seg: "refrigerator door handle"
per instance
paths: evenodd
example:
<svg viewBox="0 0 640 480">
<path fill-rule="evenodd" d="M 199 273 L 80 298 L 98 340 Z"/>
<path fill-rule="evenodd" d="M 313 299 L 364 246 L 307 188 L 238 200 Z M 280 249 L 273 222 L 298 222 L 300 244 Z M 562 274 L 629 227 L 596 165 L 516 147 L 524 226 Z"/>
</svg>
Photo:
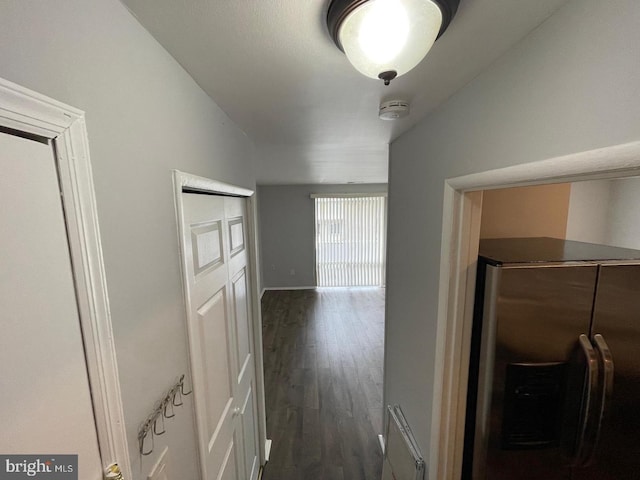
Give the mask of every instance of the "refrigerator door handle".
<svg viewBox="0 0 640 480">
<path fill-rule="evenodd" d="M 589 465 L 594 459 L 596 451 L 600 438 L 603 421 L 607 417 L 610 405 L 613 387 L 614 373 L 614 366 L 613 357 L 609 348 L 604 338 L 601 334 L 596 334 L 593 338 L 596 350 L 600 358 L 600 394 L 599 403 L 597 406 L 598 421 L 597 419 L 596 431 L 592 445 L 591 451 L 584 464 Z"/>
<path fill-rule="evenodd" d="M 593 438 L 588 435 L 589 427 L 592 423 L 591 421 L 597 400 L 598 370 L 598 356 L 589 339 L 584 333 L 579 336 L 579 344 L 587 362 L 587 369 L 586 373 L 584 393 L 582 401 L 582 414 L 578 432 L 578 439 L 575 457 L 575 466 L 584 466 L 588 460 L 593 448 L 592 444 Z"/>
</svg>

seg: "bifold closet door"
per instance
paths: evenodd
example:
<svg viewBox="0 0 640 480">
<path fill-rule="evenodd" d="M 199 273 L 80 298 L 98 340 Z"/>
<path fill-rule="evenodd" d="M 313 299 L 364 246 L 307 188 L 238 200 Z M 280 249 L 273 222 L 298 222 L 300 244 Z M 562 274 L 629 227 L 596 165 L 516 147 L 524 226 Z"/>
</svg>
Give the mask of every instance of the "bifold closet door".
<svg viewBox="0 0 640 480">
<path fill-rule="evenodd" d="M 246 249 L 246 208 L 244 199 L 205 194 L 183 193 L 184 240 L 188 294 L 188 328 L 199 442 L 203 472 L 206 479 L 253 480 L 258 476 L 258 443 L 252 327 L 249 288 L 248 256 Z"/>
</svg>

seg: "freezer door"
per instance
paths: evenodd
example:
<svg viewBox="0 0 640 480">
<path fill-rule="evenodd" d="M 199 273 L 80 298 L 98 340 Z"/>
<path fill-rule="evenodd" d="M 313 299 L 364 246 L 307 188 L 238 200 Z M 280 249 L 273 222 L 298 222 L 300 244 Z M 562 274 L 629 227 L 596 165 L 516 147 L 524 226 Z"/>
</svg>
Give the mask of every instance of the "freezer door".
<svg viewBox="0 0 640 480">
<path fill-rule="evenodd" d="M 588 360 L 580 348 L 579 336 L 589 332 L 598 265 L 585 264 L 566 266 L 519 267 L 487 267 L 487 274 L 482 334 L 473 476 L 473 480 L 557 480 L 570 478 L 572 457 L 565 447 L 565 439 L 569 437 L 570 451 L 576 436 L 584 374 Z M 576 418 L 567 419 L 568 387 L 577 402 L 577 407 L 572 413 Z M 572 432 L 565 432 L 567 424 Z"/>
<path fill-rule="evenodd" d="M 640 478 L 640 265 L 602 265 L 600 269 L 595 303 L 591 337 L 595 346 L 600 339 L 601 350 L 606 354 L 607 346 L 611 356 L 613 375 L 613 384 L 608 393 L 604 379 L 601 380 L 603 398 L 610 394 L 610 401 L 605 404 L 599 435 L 594 431 L 597 443 L 589 468 L 576 470 L 573 477 L 577 480 L 603 480 L 636 479 Z M 603 336 L 598 340 L 597 335 Z"/>
</svg>

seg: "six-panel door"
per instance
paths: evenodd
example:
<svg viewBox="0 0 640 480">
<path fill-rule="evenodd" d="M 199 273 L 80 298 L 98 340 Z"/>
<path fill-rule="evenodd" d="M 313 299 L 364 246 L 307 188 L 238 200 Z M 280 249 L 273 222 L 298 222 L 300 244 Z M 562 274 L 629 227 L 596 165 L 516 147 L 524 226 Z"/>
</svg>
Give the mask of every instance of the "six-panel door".
<svg viewBox="0 0 640 480">
<path fill-rule="evenodd" d="M 188 284 L 189 317 L 188 324 L 192 370 L 201 458 L 206 479 L 255 480 L 258 474 L 258 444 L 253 347 L 246 230 L 245 200 L 239 198 L 189 193 L 183 193 L 184 242 Z"/>
</svg>

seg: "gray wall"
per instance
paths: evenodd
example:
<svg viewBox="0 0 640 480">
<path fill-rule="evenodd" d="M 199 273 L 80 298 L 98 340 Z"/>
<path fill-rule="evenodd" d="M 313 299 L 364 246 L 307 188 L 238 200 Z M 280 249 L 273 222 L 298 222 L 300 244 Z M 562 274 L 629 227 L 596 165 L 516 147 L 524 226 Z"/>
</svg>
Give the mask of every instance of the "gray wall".
<svg viewBox="0 0 640 480">
<path fill-rule="evenodd" d="M 171 173 L 174 168 L 254 189 L 253 145 L 247 138 L 117 0 L 3 0 L 0 9 L 0 76 L 85 111 L 86 115 L 108 285 L 129 444 L 135 479 L 144 479 L 165 444 L 169 445 L 172 471 L 185 480 L 198 479 L 198 471 L 191 396 L 167 425 L 167 434 L 156 438 L 155 453 L 141 460 L 137 450 L 136 432 L 139 425 L 178 376 L 188 371 L 186 333 Z"/>
<path fill-rule="evenodd" d="M 310 197 L 310 193 L 358 193 L 387 192 L 387 184 L 360 184 L 356 185 L 312 185 L 258 186 L 259 208 L 259 221 L 261 233 L 261 247 L 263 288 L 313 287 L 316 285 L 315 274 L 315 222 L 314 201 Z M 296 274 L 291 274 L 292 269 Z"/>
<path fill-rule="evenodd" d="M 555 156 L 640 140 L 640 3 L 636 0 L 572 0 L 461 91 L 390 146 L 389 221 L 385 381 L 385 403 L 401 404 L 423 450 L 432 454 L 431 434 L 434 387 L 434 358 L 437 320 L 444 181 L 449 177 L 550 158 Z"/>
</svg>

